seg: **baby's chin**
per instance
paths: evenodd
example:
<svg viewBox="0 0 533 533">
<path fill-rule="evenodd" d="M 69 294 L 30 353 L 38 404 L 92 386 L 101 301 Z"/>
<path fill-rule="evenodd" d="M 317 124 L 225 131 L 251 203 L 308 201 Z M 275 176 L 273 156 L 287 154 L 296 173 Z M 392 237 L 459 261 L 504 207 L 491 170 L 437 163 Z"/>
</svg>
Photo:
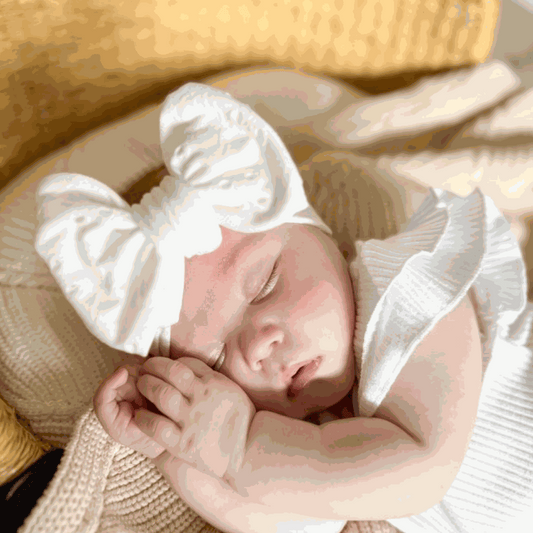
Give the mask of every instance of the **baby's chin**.
<svg viewBox="0 0 533 533">
<path fill-rule="evenodd" d="M 277 413 L 296 419 L 304 420 L 309 418 L 313 418 L 317 415 L 327 410 L 331 410 L 341 412 L 341 406 L 349 406 L 349 410 L 352 411 L 352 403 L 353 381 L 349 380 L 341 384 L 339 383 L 331 393 L 327 395 L 317 393 L 313 394 L 313 390 L 323 392 L 326 387 L 321 387 L 319 382 L 315 383 L 315 387 L 311 387 L 307 394 L 304 392 L 301 396 L 289 401 L 284 407 L 276 410 Z"/>
<path fill-rule="evenodd" d="M 294 415 L 290 417 L 292 418 L 302 420 L 316 424 L 321 417 L 318 415 L 328 412 L 334 408 L 339 402 L 334 402 L 326 406 L 322 405 L 318 406 L 306 407 L 294 411 Z"/>
<path fill-rule="evenodd" d="M 355 369 L 354 358 L 351 353 L 348 362 L 336 375 L 319 378 L 313 381 L 297 393 L 290 396 L 288 391 L 248 391 L 257 411 L 265 410 L 295 419 L 303 420 L 307 418 L 339 405 L 348 405 L 353 412 L 352 401 L 353 394 L 357 395 Z"/>
</svg>

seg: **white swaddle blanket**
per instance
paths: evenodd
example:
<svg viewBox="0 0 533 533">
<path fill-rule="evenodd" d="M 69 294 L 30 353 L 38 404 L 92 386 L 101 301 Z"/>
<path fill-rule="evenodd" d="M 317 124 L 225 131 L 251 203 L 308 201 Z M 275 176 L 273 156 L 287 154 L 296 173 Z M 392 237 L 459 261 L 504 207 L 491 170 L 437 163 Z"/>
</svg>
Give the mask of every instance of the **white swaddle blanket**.
<svg viewBox="0 0 533 533">
<path fill-rule="evenodd" d="M 173 493 L 149 461 L 111 441 L 103 431 L 91 409 L 81 408 L 94 391 L 94 384 L 111 370 L 118 360 L 117 353 L 103 346 L 73 323 L 58 291 L 40 266 L 34 275 L 16 275 L 10 266 L 30 257 L 28 250 L 14 245 L 3 254 L 1 275 L 5 320 L 21 325 L 2 341 L 1 380 L 7 384 L 6 399 L 30 419 L 35 430 L 44 434 L 69 440 L 64 457 L 55 477 L 22 529 L 23 533 L 39 531 L 113 532 L 118 531 L 210 531 L 206 525 Z M 531 439 L 530 428 L 521 415 L 509 417 L 511 426 L 502 425 L 497 410 L 506 404 L 520 404 L 517 412 L 533 412 L 531 399 L 530 351 L 526 346 L 529 325 L 522 301 L 514 308 L 515 295 L 523 295 L 524 281 L 519 270 L 510 269 L 508 283 L 503 283 L 499 270 L 492 271 L 494 286 L 478 285 L 477 302 L 492 294 L 495 287 L 502 287 L 502 310 L 512 312 L 492 319 L 490 302 L 480 310 L 496 327 L 485 332 L 485 341 L 492 339 L 491 358 L 486 367 L 483 393 L 487 400 L 480 409 L 479 420 L 463 469 L 443 503 L 419 517 L 391 521 L 407 533 L 435 531 L 471 532 L 472 523 L 481 531 L 506 531 L 501 528 L 519 518 L 530 497 L 528 481 L 531 467 L 523 442 Z M 516 242 L 511 241 L 508 230 L 478 191 L 465 200 L 437 192 L 437 196 L 430 196 L 403 235 L 412 246 L 396 265 L 397 269 L 380 278 L 375 275 L 369 265 L 380 265 L 388 250 L 371 241 L 360 248 L 361 257 L 366 257 L 369 285 L 364 283 L 364 277 L 357 278 L 358 286 L 370 292 L 361 293 L 359 329 L 374 333 L 362 337 L 367 346 L 385 341 L 373 334 L 380 331 L 380 321 L 392 317 L 391 308 L 380 301 L 397 279 L 396 274 L 408 271 L 408 256 L 426 258 L 447 240 L 435 237 L 443 230 L 459 228 L 444 221 L 461 219 L 457 213 L 471 213 L 468 222 L 472 236 L 484 226 L 485 243 L 501 243 L 509 253 L 504 258 L 518 261 Z M 517 89 L 518 81 L 509 69 L 499 63 L 478 68 L 486 83 L 494 82 L 500 88 L 482 93 L 485 107 L 490 107 Z M 386 391 L 373 377 L 374 371 L 386 376 L 390 370 L 377 358 L 365 359 L 360 350 L 359 368 L 367 386 L 362 386 L 362 404 L 370 411 Z M 466 255 L 467 263 L 477 264 L 467 281 L 454 285 L 465 290 L 486 279 L 480 275 L 490 255 L 490 246 L 483 251 L 472 238 Z M 56 351 L 55 361 L 46 360 L 38 353 L 32 355 L 33 366 L 29 368 L 27 348 L 18 330 L 23 328 L 48 357 Z M 14 213 L 6 213 L 10 226 L 23 243 L 25 232 L 32 239 L 31 226 Z M 336 146 L 333 131 L 324 129 L 331 118 L 332 105 L 322 116 L 316 116 L 316 133 Z M 24 310 L 36 297 L 48 314 L 38 322 L 29 320 Z M 421 98 L 427 113 L 439 116 L 439 101 L 425 100 L 423 89 L 410 98 Z M 71 332 L 48 331 L 46 321 L 63 317 Z M 424 221 L 428 223 L 426 249 L 420 249 L 416 232 L 424 228 Z M 488 467 L 484 448 L 488 437 L 501 444 L 491 448 Z M 510 503 L 514 518 L 493 503 L 498 500 Z M 476 76 L 474 71 L 457 89 L 459 95 Z M 514 346 L 514 365 L 505 364 L 510 345 Z M 442 92 L 452 82 L 450 76 L 440 80 Z M 503 458 L 500 448 L 520 450 Z M 426 89 L 434 94 L 438 84 L 427 84 Z M 355 124 L 360 106 L 352 111 Z M 366 329 L 366 320 L 379 327 Z M 378 98 L 374 112 L 384 104 Z M 379 163 L 390 170 L 384 157 Z M 470 502 L 465 506 L 456 502 L 465 499 Z M 516 461 L 509 472 L 509 460 Z M 82 358 L 90 351 L 92 359 Z M 440 202 L 446 209 L 435 209 Z M 395 242 L 402 244 L 402 233 Z M 488 428 L 484 421 L 489 412 Z M 454 303 L 447 301 L 441 309 Z M 485 492 L 492 484 L 493 492 Z M 88 350 L 80 353 L 79 346 Z"/>
</svg>

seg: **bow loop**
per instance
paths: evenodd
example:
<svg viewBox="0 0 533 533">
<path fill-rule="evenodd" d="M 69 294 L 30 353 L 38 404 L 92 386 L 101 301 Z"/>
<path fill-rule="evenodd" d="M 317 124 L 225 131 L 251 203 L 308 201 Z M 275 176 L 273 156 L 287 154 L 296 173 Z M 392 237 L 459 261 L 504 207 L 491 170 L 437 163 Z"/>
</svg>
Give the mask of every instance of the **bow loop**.
<svg viewBox="0 0 533 533">
<path fill-rule="evenodd" d="M 216 213 L 219 224 L 245 233 L 265 231 L 285 223 L 304 223 L 318 226 L 326 232 L 332 233 L 310 206 L 306 197 L 301 176 L 289 153 L 274 129 L 249 107 L 231 98 L 227 93 L 206 85 L 189 83 L 172 93 L 163 104 L 160 127 L 162 152 L 165 163 L 179 181 L 197 189 L 205 190 Z"/>
<path fill-rule="evenodd" d="M 148 332 L 151 323 L 158 323 L 161 317 L 154 313 L 149 317 L 131 311 L 132 302 L 143 301 L 152 307 L 153 284 L 158 278 L 150 274 L 151 269 L 157 273 L 157 260 L 156 247 L 151 239 L 134 219 L 130 206 L 107 186 L 87 176 L 66 173 L 49 176 L 39 187 L 38 195 L 41 205 L 38 215 L 41 222 L 36 237 L 35 246 L 41 257 L 45 260 L 59 285 L 90 331 L 103 341 L 119 349 L 130 351 L 148 350 L 153 339 Z M 138 340 L 131 342 L 131 331 L 147 331 L 136 336 Z"/>
</svg>

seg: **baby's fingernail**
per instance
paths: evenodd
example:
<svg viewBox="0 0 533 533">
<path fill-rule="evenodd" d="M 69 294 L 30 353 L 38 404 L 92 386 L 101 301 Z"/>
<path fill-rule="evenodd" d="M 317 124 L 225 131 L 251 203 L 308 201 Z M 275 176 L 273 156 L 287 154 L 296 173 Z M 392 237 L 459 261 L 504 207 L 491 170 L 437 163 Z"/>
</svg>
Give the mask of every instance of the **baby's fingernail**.
<svg viewBox="0 0 533 533">
<path fill-rule="evenodd" d="M 175 432 L 172 428 L 167 428 L 162 431 L 161 436 L 162 439 L 164 443 L 170 447 L 174 447 L 178 444 L 180 439 L 180 435 Z"/>
</svg>

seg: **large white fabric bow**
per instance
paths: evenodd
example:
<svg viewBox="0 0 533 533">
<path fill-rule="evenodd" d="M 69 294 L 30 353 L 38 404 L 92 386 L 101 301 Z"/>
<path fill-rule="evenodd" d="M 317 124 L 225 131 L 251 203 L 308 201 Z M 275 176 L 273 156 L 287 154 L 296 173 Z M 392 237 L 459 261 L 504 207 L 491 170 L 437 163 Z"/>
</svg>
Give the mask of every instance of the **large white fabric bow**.
<svg viewBox="0 0 533 533">
<path fill-rule="evenodd" d="M 59 285 L 90 331 L 103 342 L 117 349 L 146 356 L 154 340 L 168 347 L 170 326 L 178 322 L 182 305 L 186 258 L 213 252 L 221 243 L 221 225 L 243 233 L 266 231 L 285 223 L 311 224 L 329 230 L 307 201 L 301 177 L 287 150 L 274 130 L 249 107 L 235 100 L 224 92 L 205 85 L 189 83 L 169 95 L 163 104 L 160 119 L 160 135 L 163 158 L 170 174 L 137 204 L 130 206 L 105 184 L 84 175 L 62 173 L 46 177 L 37 193 L 40 223 L 34 247 L 46 262 Z"/>
</svg>

